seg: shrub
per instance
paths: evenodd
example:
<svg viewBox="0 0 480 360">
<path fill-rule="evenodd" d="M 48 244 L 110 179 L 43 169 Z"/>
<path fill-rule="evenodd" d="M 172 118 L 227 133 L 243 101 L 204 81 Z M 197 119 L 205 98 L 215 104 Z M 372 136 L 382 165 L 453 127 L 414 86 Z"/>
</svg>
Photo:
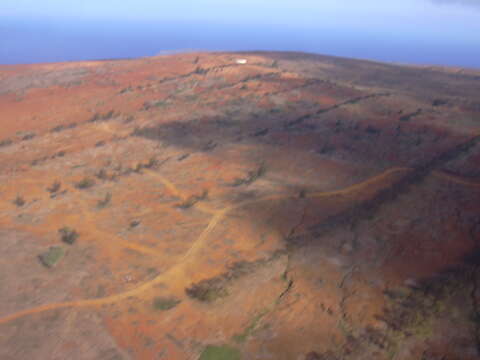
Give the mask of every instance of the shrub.
<svg viewBox="0 0 480 360">
<path fill-rule="evenodd" d="M 65 126 L 63 125 L 59 125 L 55 127 L 54 127 L 49 131 L 54 132 L 59 132 L 64 130 L 65 128 Z"/>
<path fill-rule="evenodd" d="M 86 177 L 82 179 L 82 180 L 75 184 L 75 187 L 79 189 L 86 189 L 91 187 L 95 185 L 95 181 L 92 179 L 88 177 Z"/>
<path fill-rule="evenodd" d="M 261 164 L 256 170 L 250 170 L 245 178 L 238 178 L 234 180 L 232 184 L 229 185 L 233 186 L 248 185 L 252 183 L 265 174 L 266 170 L 265 164 Z"/>
<path fill-rule="evenodd" d="M 182 302 L 179 300 L 175 298 L 170 298 L 158 297 L 154 299 L 153 304 L 154 309 L 158 310 L 165 311 L 169 310 L 175 307 Z"/>
<path fill-rule="evenodd" d="M 112 195 L 109 191 L 104 198 L 98 201 L 97 206 L 100 209 L 104 208 L 109 205 L 111 201 Z"/>
<path fill-rule="evenodd" d="M 14 142 L 10 139 L 5 139 L 1 141 L 0 142 L 0 147 L 3 147 L 11 145 Z"/>
<path fill-rule="evenodd" d="M 26 203 L 23 197 L 19 195 L 16 195 L 18 196 L 14 199 L 13 203 L 19 207 L 23 206 Z"/>
<path fill-rule="evenodd" d="M 59 181 L 55 181 L 48 189 L 47 187 L 47 191 L 53 194 L 54 193 L 55 193 L 60 190 L 61 186 L 61 183 Z"/>
<path fill-rule="evenodd" d="M 129 223 L 130 228 L 134 228 L 140 225 L 141 222 L 138 220 L 134 220 L 130 222 L 130 225 Z"/>
<path fill-rule="evenodd" d="M 183 209 L 187 209 L 193 206 L 198 202 L 207 198 L 208 196 L 208 190 L 204 190 L 201 195 L 193 195 L 187 198 L 179 204 L 176 206 Z"/>
<path fill-rule="evenodd" d="M 109 177 L 106 170 L 103 168 L 99 170 L 95 175 L 98 179 L 104 180 L 108 180 L 109 178 Z"/>
<path fill-rule="evenodd" d="M 76 230 L 73 229 L 69 227 L 64 227 L 58 230 L 58 231 L 61 237 L 61 240 L 66 243 L 71 245 L 72 244 L 78 239 L 79 235 Z"/>
<path fill-rule="evenodd" d="M 147 163 L 143 165 L 143 167 L 148 169 L 153 168 L 158 165 L 158 159 L 157 161 L 156 157 L 152 156 Z"/>
<path fill-rule="evenodd" d="M 212 278 L 214 279 L 204 280 L 198 283 L 192 285 L 186 289 L 186 294 L 190 297 L 196 299 L 200 301 L 209 303 L 221 298 L 228 296 L 228 290 L 226 289 L 224 279 L 216 278 Z"/>
<path fill-rule="evenodd" d="M 26 133 L 22 138 L 22 140 L 28 140 L 32 139 L 37 135 L 33 132 L 28 132 L 30 133 Z"/>
</svg>

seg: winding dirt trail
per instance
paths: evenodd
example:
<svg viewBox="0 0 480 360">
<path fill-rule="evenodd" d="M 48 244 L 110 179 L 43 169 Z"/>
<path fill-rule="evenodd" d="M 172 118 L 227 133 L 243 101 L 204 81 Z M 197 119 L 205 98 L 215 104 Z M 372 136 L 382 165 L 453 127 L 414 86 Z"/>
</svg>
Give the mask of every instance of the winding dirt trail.
<svg viewBox="0 0 480 360">
<path fill-rule="evenodd" d="M 278 200 L 293 197 L 289 194 L 278 194 L 257 199 L 244 201 L 238 204 L 232 205 L 220 210 L 216 211 L 207 226 L 190 248 L 183 256 L 178 263 L 163 273 L 151 280 L 142 284 L 135 288 L 121 293 L 101 298 L 80 300 L 61 303 L 56 303 L 48 304 L 28 309 L 0 318 L 0 324 L 4 324 L 19 318 L 29 315 L 51 310 L 74 307 L 82 307 L 99 306 L 107 304 L 115 303 L 140 294 L 158 284 L 170 279 L 174 279 L 175 286 L 179 288 L 184 288 L 188 281 L 187 269 L 195 264 L 195 256 L 204 246 L 210 234 L 220 222 L 231 212 L 245 206 L 270 200 Z M 325 192 L 310 193 L 306 198 L 321 198 L 339 195 L 347 195 L 361 190 L 375 183 L 380 183 L 387 180 L 394 174 L 412 170 L 408 168 L 393 168 L 371 178 L 343 189 Z M 170 182 L 165 182 L 170 184 L 169 189 L 177 194 L 181 194 L 179 190 Z"/>
</svg>

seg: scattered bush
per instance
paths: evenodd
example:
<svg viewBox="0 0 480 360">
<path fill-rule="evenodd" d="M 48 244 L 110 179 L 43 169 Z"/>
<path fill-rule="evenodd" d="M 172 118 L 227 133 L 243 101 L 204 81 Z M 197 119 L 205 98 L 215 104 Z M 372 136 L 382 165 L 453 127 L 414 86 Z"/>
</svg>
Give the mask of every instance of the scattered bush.
<svg viewBox="0 0 480 360">
<path fill-rule="evenodd" d="M 259 178 L 265 174 L 266 170 L 265 164 L 261 164 L 256 170 L 250 170 L 245 178 L 238 178 L 234 180 L 232 184 L 229 185 L 234 187 L 242 185 L 248 185 L 254 182 Z"/>
<path fill-rule="evenodd" d="M 61 183 L 59 181 L 55 181 L 48 189 L 47 187 L 47 191 L 53 194 L 59 191 L 61 187 Z"/>
<path fill-rule="evenodd" d="M 5 139 L 1 141 L 0 142 L 0 147 L 3 147 L 11 145 L 14 142 L 10 139 Z"/>
<path fill-rule="evenodd" d="M 103 114 L 99 113 L 96 113 L 87 121 L 92 123 L 97 122 L 106 121 L 112 119 L 116 114 L 113 109 L 108 112 Z"/>
<path fill-rule="evenodd" d="M 65 126 L 63 125 L 59 125 L 55 127 L 54 127 L 49 131 L 52 132 L 60 132 L 64 130 L 65 128 Z"/>
<path fill-rule="evenodd" d="M 194 72 L 196 74 L 198 74 L 203 75 L 208 73 L 208 70 L 203 68 L 199 66 L 197 66 Z"/>
<path fill-rule="evenodd" d="M 229 295 L 227 288 L 227 282 L 232 278 L 229 272 L 228 274 L 209 279 L 203 280 L 197 283 L 193 284 L 188 288 L 187 287 L 185 291 L 188 296 L 199 301 L 204 302 L 210 303 Z"/>
<path fill-rule="evenodd" d="M 134 228 L 140 225 L 141 222 L 138 220 L 134 220 L 130 222 L 130 225 L 129 223 L 130 228 Z"/>
<path fill-rule="evenodd" d="M 105 145 L 106 143 L 106 142 L 102 140 L 103 141 L 98 141 L 95 145 L 95 147 L 100 147 Z"/>
<path fill-rule="evenodd" d="M 365 130 L 366 132 L 370 134 L 375 135 L 380 133 L 380 130 L 372 126 L 368 125 L 366 129 Z"/>
<path fill-rule="evenodd" d="M 201 195 L 193 195 L 189 197 L 183 201 L 179 204 L 176 206 L 183 209 L 187 209 L 193 206 L 198 202 L 207 198 L 208 196 L 208 190 L 204 190 Z"/>
<path fill-rule="evenodd" d="M 156 167 L 158 164 L 158 160 L 154 156 L 150 158 L 147 163 L 143 164 L 143 167 L 148 169 Z"/>
<path fill-rule="evenodd" d="M 133 122 L 135 118 L 134 117 L 133 115 L 130 115 L 126 117 L 124 121 L 124 123 L 129 123 Z"/>
<path fill-rule="evenodd" d="M 20 138 L 24 141 L 32 139 L 37 135 L 33 132 L 29 132 L 22 136 L 24 137 Z"/>
<path fill-rule="evenodd" d="M 23 197 L 19 195 L 16 195 L 18 196 L 14 199 L 13 203 L 19 207 L 23 206 L 26 203 Z"/>
<path fill-rule="evenodd" d="M 438 98 L 433 100 L 432 105 L 433 106 L 435 107 L 444 105 L 448 104 L 448 101 L 444 99 L 438 99 Z"/>
<path fill-rule="evenodd" d="M 61 240 L 66 243 L 71 245 L 72 244 L 78 239 L 79 235 L 76 230 L 73 229 L 69 227 L 64 227 L 58 230 L 58 231 L 61 237 Z"/>
<path fill-rule="evenodd" d="M 97 206 L 100 209 L 104 208 L 109 205 L 111 201 L 112 195 L 109 191 L 104 198 L 98 201 Z"/>
<path fill-rule="evenodd" d="M 86 177 L 82 179 L 82 180 L 75 184 L 75 187 L 79 189 L 86 189 L 91 187 L 95 185 L 95 181 L 92 179 L 88 177 Z"/>
<path fill-rule="evenodd" d="M 65 252 L 63 248 L 59 246 L 54 246 L 49 248 L 46 252 L 40 255 L 39 254 L 39 259 L 42 264 L 47 267 L 50 268 L 56 265 L 59 261 L 65 254 Z"/>
<path fill-rule="evenodd" d="M 153 304 L 154 309 L 158 310 L 165 311 L 169 310 L 177 306 L 177 305 L 181 303 L 181 300 L 174 298 L 170 298 L 158 297 L 154 299 Z"/>
<path fill-rule="evenodd" d="M 99 170 L 95 175 L 98 179 L 103 180 L 108 180 L 109 178 L 109 177 L 106 170 L 102 168 L 102 169 Z"/>
<path fill-rule="evenodd" d="M 182 161 L 189 157 L 191 155 L 187 153 L 188 154 L 184 154 L 180 156 L 177 160 L 178 161 Z"/>
</svg>

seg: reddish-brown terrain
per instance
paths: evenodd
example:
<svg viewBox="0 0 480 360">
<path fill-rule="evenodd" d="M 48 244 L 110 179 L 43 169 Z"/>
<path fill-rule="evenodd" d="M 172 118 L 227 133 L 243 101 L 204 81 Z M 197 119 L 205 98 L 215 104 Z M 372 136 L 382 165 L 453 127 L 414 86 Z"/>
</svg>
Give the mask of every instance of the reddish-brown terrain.
<svg viewBox="0 0 480 360">
<path fill-rule="evenodd" d="M 6 66 L 0 66 L 0 256 L 0 360 L 41 359 L 226 359 L 324 360 L 367 359 L 469 360 L 480 359 L 480 71 L 447 68 L 402 66 L 295 53 L 196 53 L 128 60 Z"/>
</svg>

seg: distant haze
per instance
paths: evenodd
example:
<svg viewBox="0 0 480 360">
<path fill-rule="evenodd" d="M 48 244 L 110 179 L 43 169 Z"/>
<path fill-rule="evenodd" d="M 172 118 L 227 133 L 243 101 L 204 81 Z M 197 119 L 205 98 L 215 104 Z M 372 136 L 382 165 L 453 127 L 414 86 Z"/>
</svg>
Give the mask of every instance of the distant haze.
<svg viewBox="0 0 480 360">
<path fill-rule="evenodd" d="M 480 0 L 405 0 L 401 2 L 333 0 L 262 1 L 246 0 L 235 3 L 217 0 L 160 2 L 155 0 L 135 0 L 112 1 L 85 0 L 76 2 L 57 0 L 1 0 L 0 5 L 0 63 L 6 64 L 148 56 L 167 51 L 196 50 L 292 50 L 395 62 L 480 67 L 480 5 Z"/>
</svg>

